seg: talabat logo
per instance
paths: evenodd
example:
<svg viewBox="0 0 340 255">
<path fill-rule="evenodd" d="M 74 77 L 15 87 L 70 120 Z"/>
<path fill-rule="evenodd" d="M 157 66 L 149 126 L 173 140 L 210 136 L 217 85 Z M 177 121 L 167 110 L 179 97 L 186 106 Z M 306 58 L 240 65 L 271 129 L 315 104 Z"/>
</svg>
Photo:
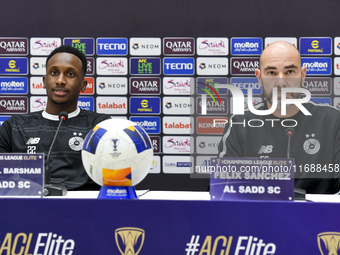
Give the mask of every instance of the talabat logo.
<svg viewBox="0 0 340 255">
<path fill-rule="evenodd" d="M 332 53 L 332 38 L 328 37 L 323 38 L 321 37 L 312 38 L 310 37 L 304 37 L 300 38 L 300 54 L 303 55 L 331 55 Z"/>
<path fill-rule="evenodd" d="M 262 38 L 232 38 L 231 41 L 231 54 L 234 55 L 260 55 L 262 52 L 263 46 L 263 42 Z"/>
<path fill-rule="evenodd" d="M 324 96 L 327 95 L 331 95 L 332 91 L 332 78 L 326 77 L 307 77 L 302 84 L 302 87 L 310 91 L 312 95 L 320 95 Z"/>
<path fill-rule="evenodd" d="M 143 98 L 137 97 L 131 97 L 130 100 L 130 113 L 133 114 L 160 114 L 160 98 L 152 97 L 141 97 Z"/>
<path fill-rule="evenodd" d="M 146 94 L 150 94 L 159 95 L 160 93 L 160 78 L 130 78 L 130 94 L 135 95 L 139 94 L 141 95 Z"/>
<path fill-rule="evenodd" d="M 140 126 L 149 134 L 159 134 L 161 129 L 161 121 L 160 117 L 130 117 L 130 120 L 136 123 Z"/>
<path fill-rule="evenodd" d="M 231 74 L 234 75 L 250 75 L 254 76 L 255 74 L 255 70 L 259 68 L 259 58 L 231 58 Z"/>
<path fill-rule="evenodd" d="M 94 53 L 94 38 L 64 38 L 64 45 L 69 45 L 77 49 L 86 55 L 93 55 Z"/>
<path fill-rule="evenodd" d="M 163 66 L 164 74 L 167 75 L 193 75 L 194 73 L 194 58 L 164 58 L 163 61 Z"/>
<path fill-rule="evenodd" d="M 96 82 L 96 93 L 99 95 L 126 95 L 128 90 L 127 79 L 128 78 L 122 77 L 97 77 Z"/>
<path fill-rule="evenodd" d="M 255 95 L 261 95 L 262 93 L 262 87 L 259 83 L 257 78 L 255 77 L 232 77 L 231 80 L 231 85 L 235 86 L 241 89 L 241 90 L 243 94 L 247 94 L 248 93 L 248 89 L 252 89 L 252 94 Z"/>
<path fill-rule="evenodd" d="M 93 111 L 94 111 L 94 98 L 92 97 L 79 97 L 78 100 L 78 107 L 84 110 Z"/>
<path fill-rule="evenodd" d="M 30 60 L 30 71 L 32 75 L 46 75 L 46 57 L 32 57 Z"/>
<path fill-rule="evenodd" d="M 16 114 L 27 113 L 28 111 L 28 98 L 26 97 L 15 97 L 3 96 L 5 97 L 0 97 L 0 114 Z"/>
<path fill-rule="evenodd" d="M 97 38 L 97 55 L 127 55 L 127 38 Z"/>
<path fill-rule="evenodd" d="M 160 65 L 161 61 L 160 58 L 130 58 L 130 74 L 135 75 L 160 75 L 161 71 L 161 67 Z"/>
<path fill-rule="evenodd" d="M 165 38 L 164 37 L 163 42 L 164 55 L 194 55 L 195 42 L 195 38 Z"/>
<path fill-rule="evenodd" d="M 334 74 L 336 75 L 340 75 L 340 57 L 336 57 L 335 59 L 334 57 Z"/>
<path fill-rule="evenodd" d="M 161 39 L 159 38 L 130 38 L 130 55 L 133 56 L 157 56 L 161 55 Z"/>
<path fill-rule="evenodd" d="M 187 95 L 194 94 L 194 78 L 190 77 L 164 77 L 163 80 L 163 94 L 168 95 Z"/>
<path fill-rule="evenodd" d="M 32 38 L 30 39 L 31 55 L 48 55 L 56 48 L 60 46 L 61 46 L 61 39 L 59 38 Z"/>
<path fill-rule="evenodd" d="M 163 120 L 163 133 L 166 134 L 193 134 L 194 129 L 193 124 L 194 122 L 193 117 L 164 117 Z"/>
<path fill-rule="evenodd" d="M 34 95 L 46 95 L 46 89 L 44 88 L 43 81 L 42 77 L 31 77 L 30 80 L 30 93 Z"/>
<path fill-rule="evenodd" d="M 27 94 L 28 92 L 28 80 L 27 78 L 15 77 L 0 77 L 0 93 L 3 94 Z"/>
<path fill-rule="evenodd" d="M 101 57 L 97 57 L 97 74 L 102 75 L 126 75 L 127 73 L 127 58 L 119 58 L 109 57 L 105 58 Z"/>
<path fill-rule="evenodd" d="M 2 38 L 4 37 L 0 38 L 0 55 L 27 55 L 28 53 L 28 39 L 26 38 Z"/>
<path fill-rule="evenodd" d="M 227 75 L 228 73 L 228 58 L 202 58 L 198 57 L 196 61 L 196 70 L 198 75 Z"/>
<path fill-rule="evenodd" d="M 307 75 L 331 75 L 332 65 L 332 59 L 327 57 L 328 58 L 310 58 L 302 57 L 302 66 L 305 66 L 307 70 Z"/>
<path fill-rule="evenodd" d="M 96 112 L 101 113 L 109 114 L 113 115 L 118 114 L 126 114 L 127 112 L 127 98 L 125 97 L 97 97 L 97 103 Z"/>
<path fill-rule="evenodd" d="M 28 72 L 28 59 L 26 58 L 0 58 L 0 75 L 9 75 L 7 74 L 14 75 L 12 74 L 21 75 L 26 75 Z"/>
<path fill-rule="evenodd" d="M 217 38 L 204 38 L 200 37 L 202 38 L 197 38 L 197 54 L 200 55 L 220 55 L 220 56 L 224 55 L 228 55 L 228 38 L 224 37 L 220 38 L 216 37 Z"/>
</svg>

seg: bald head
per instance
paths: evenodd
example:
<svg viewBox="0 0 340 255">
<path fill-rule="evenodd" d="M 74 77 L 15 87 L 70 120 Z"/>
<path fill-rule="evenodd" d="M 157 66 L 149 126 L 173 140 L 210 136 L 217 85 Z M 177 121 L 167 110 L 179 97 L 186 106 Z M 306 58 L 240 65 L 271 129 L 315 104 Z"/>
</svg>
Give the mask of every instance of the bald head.
<svg viewBox="0 0 340 255">
<path fill-rule="evenodd" d="M 271 58 L 281 58 L 283 59 L 288 57 L 291 58 L 295 58 L 297 61 L 298 59 L 299 67 L 301 67 L 301 57 L 299 52 L 297 48 L 290 43 L 288 42 L 282 41 L 278 41 L 273 43 L 272 43 L 265 48 L 262 53 L 260 57 L 260 69 L 265 68 L 261 65 L 266 59 Z"/>
</svg>

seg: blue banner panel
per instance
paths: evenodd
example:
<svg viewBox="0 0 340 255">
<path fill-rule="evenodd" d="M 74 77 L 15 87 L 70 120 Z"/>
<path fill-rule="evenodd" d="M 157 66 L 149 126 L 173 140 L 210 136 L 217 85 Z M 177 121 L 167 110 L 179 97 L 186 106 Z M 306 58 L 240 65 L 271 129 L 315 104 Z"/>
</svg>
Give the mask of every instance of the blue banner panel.
<svg viewBox="0 0 340 255">
<path fill-rule="evenodd" d="M 18 58 L 14 57 L 12 58 L 0 58 L 0 74 L 3 75 L 26 75 L 28 72 L 28 59 L 26 58 Z"/>
<path fill-rule="evenodd" d="M 300 38 L 300 54 L 303 55 L 331 55 L 332 53 L 332 38 L 330 37 L 321 38 L 319 37 L 302 37 L 304 38 Z"/>
<path fill-rule="evenodd" d="M 259 37 L 250 37 L 248 38 L 231 38 L 231 54 L 234 55 L 259 55 L 262 53 L 263 45 L 263 39 Z"/>
<path fill-rule="evenodd" d="M 195 71 L 195 67 L 194 63 L 195 59 L 193 58 L 164 58 L 163 60 L 163 64 L 164 74 L 167 75 L 193 75 Z"/>
<path fill-rule="evenodd" d="M 160 114 L 160 106 L 161 102 L 160 98 L 152 97 L 131 97 L 130 100 L 130 113 L 133 114 Z"/>
<path fill-rule="evenodd" d="M 102 254 L 177 255 L 222 254 L 226 255 L 285 254 L 337 254 L 330 252 L 339 248 L 340 240 L 340 223 L 337 219 L 339 212 L 339 204 L 299 202 L 249 202 L 142 200 L 76 199 L 2 199 L 0 203 L 1 208 L 7 209 L 0 218 L 1 233 L 0 238 L 0 254 L 64 254 L 81 255 Z"/>
</svg>

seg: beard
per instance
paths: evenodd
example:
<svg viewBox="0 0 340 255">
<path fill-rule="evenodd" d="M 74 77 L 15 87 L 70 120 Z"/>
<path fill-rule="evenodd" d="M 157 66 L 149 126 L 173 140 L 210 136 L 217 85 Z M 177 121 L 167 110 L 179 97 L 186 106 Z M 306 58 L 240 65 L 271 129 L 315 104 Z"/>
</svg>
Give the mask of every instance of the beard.
<svg viewBox="0 0 340 255">
<path fill-rule="evenodd" d="M 265 97 L 268 102 L 272 105 L 273 105 L 273 90 L 270 91 L 270 92 L 266 90 L 262 78 L 261 80 Z M 289 99 L 297 99 L 301 97 L 301 93 L 286 93 L 286 98 Z M 277 87 L 277 94 L 278 92 L 277 99 L 278 103 L 277 105 L 277 109 L 281 109 L 281 87 Z M 286 104 L 286 109 L 287 109 L 293 104 Z M 299 88 L 302 88 L 302 83 L 301 85 L 302 80 L 301 80 Z"/>
</svg>

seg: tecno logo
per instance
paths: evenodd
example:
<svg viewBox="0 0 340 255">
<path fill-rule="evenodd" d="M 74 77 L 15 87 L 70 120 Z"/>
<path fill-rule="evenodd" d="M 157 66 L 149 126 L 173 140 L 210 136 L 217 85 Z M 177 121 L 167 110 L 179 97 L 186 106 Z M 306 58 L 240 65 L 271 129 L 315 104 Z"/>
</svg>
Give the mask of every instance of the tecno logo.
<svg viewBox="0 0 340 255">
<path fill-rule="evenodd" d="M 193 75 L 194 73 L 194 58 L 164 58 L 163 60 L 164 74 L 167 75 Z"/>
<path fill-rule="evenodd" d="M 98 38 L 97 41 L 97 55 L 127 55 L 127 38 Z"/>
</svg>

